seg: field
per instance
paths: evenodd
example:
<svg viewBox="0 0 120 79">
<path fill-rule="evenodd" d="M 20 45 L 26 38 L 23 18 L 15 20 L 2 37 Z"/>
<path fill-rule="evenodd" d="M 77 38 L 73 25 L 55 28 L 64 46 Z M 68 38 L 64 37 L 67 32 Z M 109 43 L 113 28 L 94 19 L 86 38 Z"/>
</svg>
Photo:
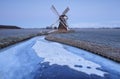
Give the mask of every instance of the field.
<svg viewBox="0 0 120 79">
<path fill-rule="evenodd" d="M 47 32 L 50 30 L 42 29 L 0 29 L 0 48 L 3 48 L 7 46 L 21 41 L 31 38 L 35 36 L 47 34 Z"/>
<path fill-rule="evenodd" d="M 78 47 L 78 48 L 86 50 L 96 54 L 98 54 L 105 57 L 109 58 L 118 62 L 120 62 L 120 29 L 74 29 L 73 28 L 74 32 L 62 33 L 54 33 L 50 34 L 45 38 L 48 40 L 59 42 L 73 46 Z M 0 49 L 13 44 L 20 42 L 24 40 L 26 40 L 33 37 L 41 35 L 46 35 L 51 30 L 49 29 L 1 29 L 0 32 Z"/>
<path fill-rule="evenodd" d="M 94 42 L 95 43 L 104 45 L 109 46 L 116 48 L 120 48 L 120 29 L 79 29 L 78 31 L 77 29 L 75 34 L 71 34 L 71 36 L 75 36 L 77 40 L 80 40 Z"/>
<path fill-rule="evenodd" d="M 80 48 L 87 50 L 92 52 L 106 57 L 116 61 L 120 62 L 120 29 L 72 29 L 76 31 L 74 32 L 67 33 L 55 34 L 49 35 L 45 38 L 48 40 L 59 42 L 66 44 L 67 44 Z"/>
</svg>

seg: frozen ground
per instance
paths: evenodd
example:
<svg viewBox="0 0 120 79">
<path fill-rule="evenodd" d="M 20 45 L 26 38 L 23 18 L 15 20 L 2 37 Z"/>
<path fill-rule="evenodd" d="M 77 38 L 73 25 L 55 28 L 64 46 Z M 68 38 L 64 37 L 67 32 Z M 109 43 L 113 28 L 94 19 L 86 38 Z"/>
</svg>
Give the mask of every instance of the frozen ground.
<svg viewBox="0 0 120 79">
<path fill-rule="evenodd" d="M 77 28 L 79 29 L 74 29 L 73 28 L 74 32 L 65 33 L 57 34 L 52 34 L 47 36 L 46 39 L 49 40 L 58 42 L 70 45 L 83 49 L 90 51 L 93 53 L 100 55 L 115 61 L 120 62 L 120 29 L 94 29 L 93 28 L 91 29 L 85 28 L 87 29 L 81 29 Z"/>
<path fill-rule="evenodd" d="M 43 31 L 49 31 L 46 29 L 0 29 L 0 36 L 1 40 L 3 38 L 13 37 L 17 37 L 20 36 L 18 37 L 22 36 L 26 36 L 31 34 L 35 34 L 39 33 Z"/>
<path fill-rule="evenodd" d="M 30 38 L 36 36 L 45 34 L 49 33 L 47 32 L 51 30 L 45 29 L 0 29 L 0 49 L 13 44 L 19 42 Z"/>
<path fill-rule="evenodd" d="M 119 79 L 120 75 L 120 64 L 114 62 L 109 60 L 93 54 L 88 52 L 71 46 L 60 44 L 61 43 L 52 42 L 44 40 L 44 37 L 36 37 L 34 38 L 29 40 L 4 49 L 0 50 L 0 79 L 81 79 L 79 78 L 86 79 Z"/>
<path fill-rule="evenodd" d="M 102 45 L 109 46 L 113 48 L 120 48 L 120 29 L 92 29 L 94 28 L 90 29 L 85 28 L 87 29 L 81 29 L 77 28 L 79 29 L 72 29 L 76 31 L 73 33 L 69 33 L 63 34 L 65 33 L 61 34 L 56 34 L 53 36 L 61 37 L 74 40 L 79 40 L 84 41 L 91 42 Z"/>
</svg>

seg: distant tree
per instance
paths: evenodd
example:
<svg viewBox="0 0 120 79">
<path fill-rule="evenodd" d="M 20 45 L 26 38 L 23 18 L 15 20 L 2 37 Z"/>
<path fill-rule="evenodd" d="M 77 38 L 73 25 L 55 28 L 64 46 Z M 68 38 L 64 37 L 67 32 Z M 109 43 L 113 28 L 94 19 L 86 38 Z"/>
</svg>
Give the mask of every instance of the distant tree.
<svg viewBox="0 0 120 79">
<path fill-rule="evenodd" d="M 56 25 L 54 28 L 55 29 L 57 29 Z"/>
<path fill-rule="evenodd" d="M 114 27 L 114 29 L 120 29 L 120 27 Z"/>
<path fill-rule="evenodd" d="M 0 25 L 0 29 L 21 29 L 21 28 L 17 26 L 7 25 Z"/>
<path fill-rule="evenodd" d="M 52 29 L 52 27 L 48 26 L 47 25 L 46 29 Z"/>
</svg>

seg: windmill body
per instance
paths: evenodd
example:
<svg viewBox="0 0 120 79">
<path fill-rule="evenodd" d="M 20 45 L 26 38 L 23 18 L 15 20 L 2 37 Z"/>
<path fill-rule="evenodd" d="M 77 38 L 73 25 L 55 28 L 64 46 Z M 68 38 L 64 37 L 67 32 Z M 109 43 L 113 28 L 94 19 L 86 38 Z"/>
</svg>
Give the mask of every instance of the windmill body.
<svg viewBox="0 0 120 79">
<path fill-rule="evenodd" d="M 58 21 L 59 22 L 58 29 L 60 31 L 67 31 L 68 29 L 67 21 L 68 17 L 67 18 L 66 14 L 69 10 L 68 6 L 65 10 L 64 10 L 62 14 L 60 15 L 54 6 L 52 4 L 52 9 L 55 14 L 57 14 L 58 18 L 57 22 Z"/>
<path fill-rule="evenodd" d="M 59 22 L 58 30 L 66 30 L 67 32 L 68 27 L 67 22 L 67 18 L 66 17 L 68 16 L 64 15 L 61 15 L 59 18 L 60 21 Z"/>
</svg>

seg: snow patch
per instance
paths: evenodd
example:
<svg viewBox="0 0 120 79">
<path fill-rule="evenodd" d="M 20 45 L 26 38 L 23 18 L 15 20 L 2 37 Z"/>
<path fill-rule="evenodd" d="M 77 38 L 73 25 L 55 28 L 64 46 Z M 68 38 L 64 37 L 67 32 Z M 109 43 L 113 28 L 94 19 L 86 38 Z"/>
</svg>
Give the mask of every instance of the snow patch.
<svg viewBox="0 0 120 79">
<path fill-rule="evenodd" d="M 37 40 L 35 44 L 34 44 L 32 48 L 33 48 L 39 57 L 44 58 L 44 61 L 43 59 L 42 63 L 45 62 L 49 62 L 50 65 L 56 64 L 58 65 L 62 65 L 60 66 L 66 65 L 71 68 L 75 70 L 83 72 L 90 75 L 93 74 L 98 75 L 103 77 L 103 76 L 107 73 L 100 70 L 96 69 L 101 67 L 100 65 L 95 63 L 91 61 L 89 61 L 83 58 L 82 57 L 75 54 L 65 49 L 62 45 L 62 44 L 59 43 L 49 42 L 42 41 L 43 39 L 44 38 Z M 82 52 L 81 50 L 80 52 Z"/>
</svg>

